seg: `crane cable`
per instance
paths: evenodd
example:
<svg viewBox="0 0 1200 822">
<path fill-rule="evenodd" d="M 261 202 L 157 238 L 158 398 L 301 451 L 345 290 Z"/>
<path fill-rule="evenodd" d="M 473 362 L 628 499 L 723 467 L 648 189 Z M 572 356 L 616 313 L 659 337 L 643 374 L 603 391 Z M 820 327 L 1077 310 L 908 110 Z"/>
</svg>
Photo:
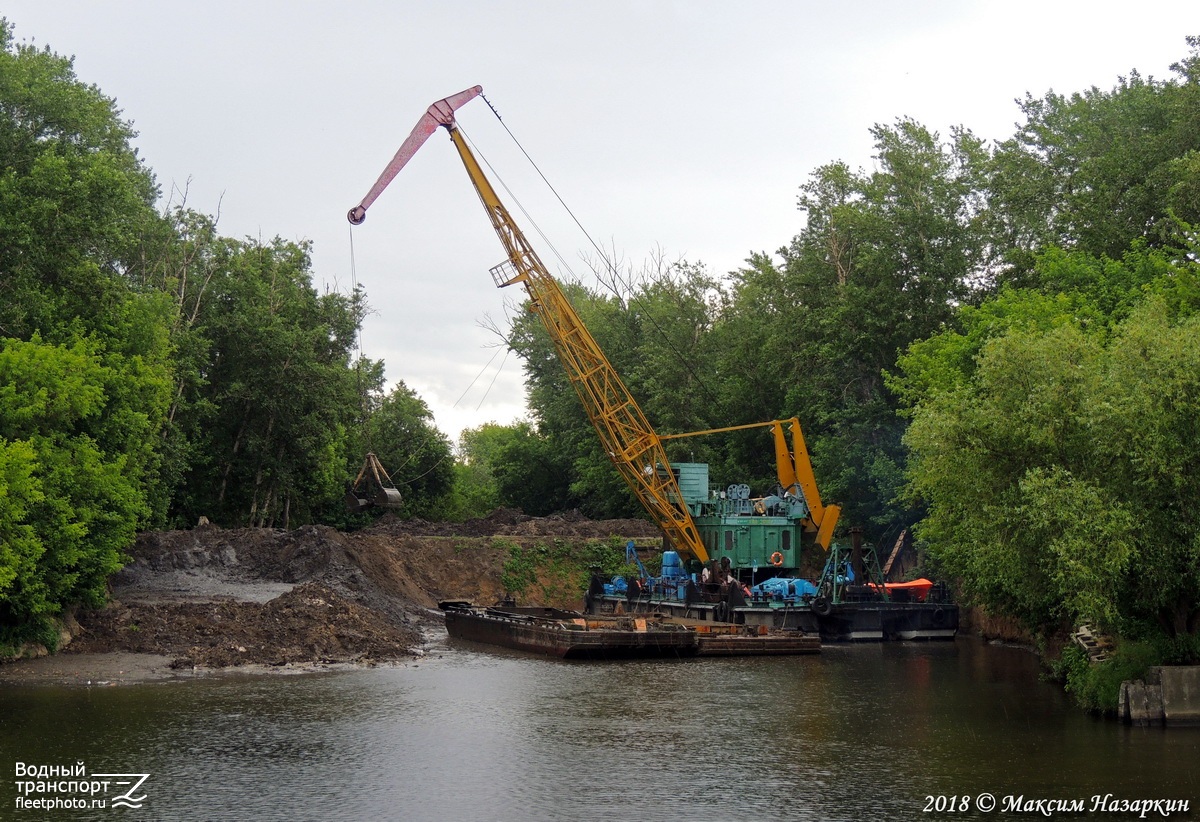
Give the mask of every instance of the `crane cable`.
<svg viewBox="0 0 1200 822">
<path fill-rule="evenodd" d="M 466 132 L 461 125 L 456 125 L 458 131 L 466 140 L 474 153 L 483 163 L 487 167 L 492 179 L 496 180 L 507 195 L 509 201 L 515 203 L 517 208 L 550 250 L 563 268 L 570 274 L 573 279 L 578 279 L 571 267 L 548 236 L 525 207 L 520 199 L 507 184 L 504 179 Z"/>
<path fill-rule="evenodd" d="M 359 429 L 364 432 L 368 451 L 372 451 L 371 434 L 370 429 L 367 423 L 368 414 L 367 399 L 363 381 L 363 361 L 361 336 L 362 332 L 362 316 L 356 316 L 354 348 L 356 353 L 355 364 L 355 370 L 357 385 L 357 391 L 360 403 Z M 356 261 L 354 243 L 354 225 L 349 225 L 349 232 L 350 272 L 352 289 L 351 293 L 352 305 L 358 292 L 358 287 L 356 271 Z"/>
<path fill-rule="evenodd" d="M 511 130 L 486 95 L 480 94 L 504 129 L 564 209 L 600 256 L 614 279 L 629 290 L 629 300 L 639 304 L 644 315 L 650 322 L 667 346 L 714 404 L 720 402 L 701 376 L 692 367 L 687 360 L 672 342 L 645 303 L 636 296 L 631 282 L 624 280 L 613 263 L 588 232 Z M 567 270 L 572 271 L 554 247 L 533 223 L 539 234 L 546 241 Z M 529 216 L 522 207 L 522 212 Z"/>
<path fill-rule="evenodd" d="M 452 407 L 456 409 L 470 390 L 491 364 L 499 353 L 501 349 L 498 346 L 491 358 L 476 375 L 456 401 Z M 512 349 L 505 346 L 505 357 L 476 408 L 476 411 L 480 410 L 491 389 L 502 370 Z"/>
<path fill-rule="evenodd" d="M 360 403 L 360 429 L 364 432 L 368 451 L 373 451 L 373 438 L 371 428 L 367 423 L 368 414 L 366 393 L 364 389 L 361 335 L 361 320 L 360 318 L 355 331 L 355 350 L 358 355 L 356 359 L 356 373 Z M 352 287 L 352 294 L 357 294 L 358 289 L 354 243 L 354 226 L 350 225 L 349 232 L 350 267 Z M 410 464 L 428 450 L 432 444 L 427 440 L 407 458 L 402 465 L 389 473 L 395 475 Z M 419 475 L 409 479 L 399 481 L 409 488 L 415 482 L 423 478 L 434 471 L 446 461 L 449 456 L 443 455 L 429 468 Z M 499 374 L 499 370 L 489 386 L 488 392 Z M 492 358 L 487 365 L 495 358 L 495 353 Z M 487 391 L 482 399 L 486 399 Z M 394 476 L 393 483 L 397 483 Z"/>
</svg>

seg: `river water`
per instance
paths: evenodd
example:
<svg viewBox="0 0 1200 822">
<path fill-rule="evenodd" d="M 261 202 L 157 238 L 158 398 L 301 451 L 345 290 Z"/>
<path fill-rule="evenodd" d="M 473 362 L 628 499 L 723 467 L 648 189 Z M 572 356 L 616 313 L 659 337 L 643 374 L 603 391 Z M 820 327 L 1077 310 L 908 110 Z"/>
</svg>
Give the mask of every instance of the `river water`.
<svg viewBox="0 0 1200 822">
<path fill-rule="evenodd" d="M 1033 654 L 964 638 L 952 643 L 826 646 L 821 656 L 573 663 L 450 643 L 418 662 L 396 667 L 295 676 L 225 676 L 117 687 L 0 687 L 0 819 L 86 818 L 328 820 L 807 820 L 1033 818 L 1038 814 L 1002 812 L 1006 798 L 1091 801 L 1096 794 L 1122 799 L 1187 799 L 1200 819 L 1200 729 L 1138 729 L 1088 717 L 1073 707 L 1057 686 L 1040 681 Z M 50 812 L 16 808 L 15 765 L 86 765 L 88 773 L 147 773 L 142 810 Z M 975 805 L 985 791 L 997 798 L 997 811 L 981 814 Z M 938 811 L 955 799 L 971 797 L 967 812 Z M 1105 819 L 1133 817 L 1103 812 Z"/>
</svg>

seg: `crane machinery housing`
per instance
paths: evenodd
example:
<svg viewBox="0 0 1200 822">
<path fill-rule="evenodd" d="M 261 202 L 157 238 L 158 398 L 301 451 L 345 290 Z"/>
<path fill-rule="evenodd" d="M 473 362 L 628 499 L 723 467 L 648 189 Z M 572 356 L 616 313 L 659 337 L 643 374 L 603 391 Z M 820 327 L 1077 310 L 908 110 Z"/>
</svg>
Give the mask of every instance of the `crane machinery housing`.
<svg viewBox="0 0 1200 822">
<path fill-rule="evenodd" d="M 348 220 L 361 225 L 370 206 L 437 128 L 446 128 L 507 257 L 490 271 L 496 286 L 524 285 L 531 309 L 543 324 L 607 456 L 666 538 L 662 576 L 625 585 L 594 580 L 587 598 L 589 609 L 653 608 L 706 619 L 736 621 L 810 630 L 834 639 L 953 637 L 957 627 L 957 609 L 929 600 L 929 588 L 918 585 L 916 598 L 909 590 L 891 588 L 883 582 L 872 553 L 867 563 L 858 544 L 851 553 L 831 544 L 841 509 L 821 500 L 798 419 L 776 421 L 660 437 L 496 193 L 455 122 L 455 111 L 482 93 L 479 85 L 432 103 L 361 202 L 348 211 Z M 779 486 L 755 498 L 746 484 L 735 484 L 719 490 L 710 487 L 706 463 L 669 463 L 663 443 L 667 439 L 755 427 L 772 428 Z M 794 578 L 804 537 L 827 554 L 824 571 L 816 583 Z M 722 584 L 703 585 L 705 564 L 711 573 L 726 575 Z"/>
</svg>

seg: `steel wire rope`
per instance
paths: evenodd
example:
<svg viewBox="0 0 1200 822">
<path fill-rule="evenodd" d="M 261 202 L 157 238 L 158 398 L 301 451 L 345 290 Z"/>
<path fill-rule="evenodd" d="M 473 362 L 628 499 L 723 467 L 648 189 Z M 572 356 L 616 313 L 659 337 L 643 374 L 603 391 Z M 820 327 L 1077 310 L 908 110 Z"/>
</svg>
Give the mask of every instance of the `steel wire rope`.
<svg viewBox="0 0 1200 822">
<path fill-rule="evenodd" d="M 555 245 L 542 230 L 537 222 L 526 209 L 520 199 L 507 184 L 499 173 L 459 124 L 458 129 L 470 145 L 473 151 L 482 161 L 509 197 L 510 201 L 514 202 L 519 210 L 560 263 L 573 279 L 577 279 L 576 275 Z"/>
<path fill-rule="evenodd" d="M 422 479 L 438 467 L 452 455 L 443 455 L 435 464 L 421 474 L 415 477 L 401 481 L 406 485 L 410 485 L 418 480 Z"/>
<path fill-rule="evenodd" d="M 355 331 L 355 348 L 359 356 L 355 367 L 360 403 L 360 414 L 359 425 L 365 439 L 368 452 L 374 452 L 372 426 L 368 424 L 367 396 L 363 386 L 363 372 L 361 334 L 361 319 Z M 356 262 L 354 244 L 354 227 L 352 224 L 349 228 L 350 234 L 350 263 L 352 286 L 352 294 L 357 292 Z M 394 467 L 389 473 L 393 475 L 406 467 L 429 449 L 430 443 L 426 442 L 412 454 L 398 467 Z M 409 483 L 421 479 L 445 461 L 446 457 L 444 456 L 429 469 L 414 479 L 403 481 Z"/>
<path fill-rule="evenodd" d="M 370 428 L 367 424 L 368 406 L 363 380 L 362 343 L 361 339 L 362 331 L 362 315 L 356 317 L 355 336 L 355 370 L 357 386 L 357 391 L 360 403 L 359 425 L 360 429 L 365 435 L 367 450 L 372 451 L 372 439 Z M 350 269 L 352 288 L 351 293 L 353 302 L 357 290 L 356 260 L 354 242 L 354 225 L 349 225 L 349 234 Z"/>
<path fill-rule="evenodd" d="M 499 346 L 489 360 L 480 370 L 464 390 L 452 406 L 452 408 L 457 408 L 466 395 L 482 375 L 487 368 L 491 365 L 495 358 L 500 352 Z"/>
<path fill-rule="evenodd" d="M 360 424 L 365 433 L 368 451 L 373 451 L 371 426 L 367 425 L 367 407 L 366 397 L 363 387 L 362 364 L 361 321 L 356 325 L 355 336 L 355 349 L 358 354 L 356 373 L 360 403 Z M 354 224 L 349 229 L 350 264 L 352 285 L 352 294 L 357 292 L 357 281 L 354 242 Z M 407 457 L 404 463 L 391 472 L 394 476 L 430 449 L 432 443 L 428 440 Z M 511 352 L 511 348 L 506 348 L 504 358 L 484 393 L 476 409 L 478 411 L 482 406 L 499 376 Z M 469 391 L 491 364 L 500 352 L 496 351 L 452 406 L 456 408 Z M 407 486 L 425 477 L 445 462 L 449 455 L 443 455 L 428 469 L 415 477 L 400 481 Z M 538 229 L 539 235 L 553 248 L 546 236 Z M 522 208 L 522 212 L 533 223 L 532 217 Z M 515 195 L 504 185 L 506 191 L 516 200 Z M 555 250 L 555 254 L 562 262 L 562 257 Z"/>
<path fill-rule="evenodd" d="M 675 346 L 649 310 L 647 305 L 636 296 L 631 282 L 624 279 L 608 256 L 595 241 L 554 187 L 505 122 L 495 107 L 486 96 L 480 94 L 506 132 L 596 251 L 615 280 L 628 289 L 630 301 L 638 303 L 643 312 L 663 341 L 713 403 L 719 403 L 718 399 L 701 376 L 694 370 L 679 350 Z M 562 256 L 551 246 L 557 256 L 562 262 Z M 538 228 L 538 233 L 545 239 Z M 570 271 L 570 266 L 563 265 Z"/>
<path fill-rule="evenodd" d="M 503 369 L 511 350 L 506 348 L 505 356 L 496 372 L 484 393 L 484 394 L 476 408 L 476 412 L 480 410 L 490 391 Z"/>
<path fill-rule="evenodd" d="M 457 408 L 466 395 L 499 354 L 501 349 L 498 347 L 489 360 L 481 369 L 472 380 L 453 405 L 452 408 Z M 505 356 L 495 374 L 489 384 L 476 408 L 476 411 L 480 410 L 491 389 L 502 370 L 512 349 L 504 347 Z"/>
</svg>

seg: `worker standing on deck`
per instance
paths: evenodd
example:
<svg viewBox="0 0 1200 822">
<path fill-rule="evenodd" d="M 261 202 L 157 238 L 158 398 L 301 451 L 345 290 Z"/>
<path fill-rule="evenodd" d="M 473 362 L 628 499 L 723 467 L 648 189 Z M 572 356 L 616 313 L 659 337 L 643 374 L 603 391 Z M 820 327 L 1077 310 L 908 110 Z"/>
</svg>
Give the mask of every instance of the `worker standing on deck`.
<svg viewBox="0 0 1200 822">
<path fill-rule="evenodd" d="M 730 585 L 734 585 L 737 581 L 732 572 L 730 558 L 727 556 L 721 558 L 720 571 L 718 575 L 718 580 L 721 585 L 721 589 L 722 595 L 726 593 Z"/>
</svg>

